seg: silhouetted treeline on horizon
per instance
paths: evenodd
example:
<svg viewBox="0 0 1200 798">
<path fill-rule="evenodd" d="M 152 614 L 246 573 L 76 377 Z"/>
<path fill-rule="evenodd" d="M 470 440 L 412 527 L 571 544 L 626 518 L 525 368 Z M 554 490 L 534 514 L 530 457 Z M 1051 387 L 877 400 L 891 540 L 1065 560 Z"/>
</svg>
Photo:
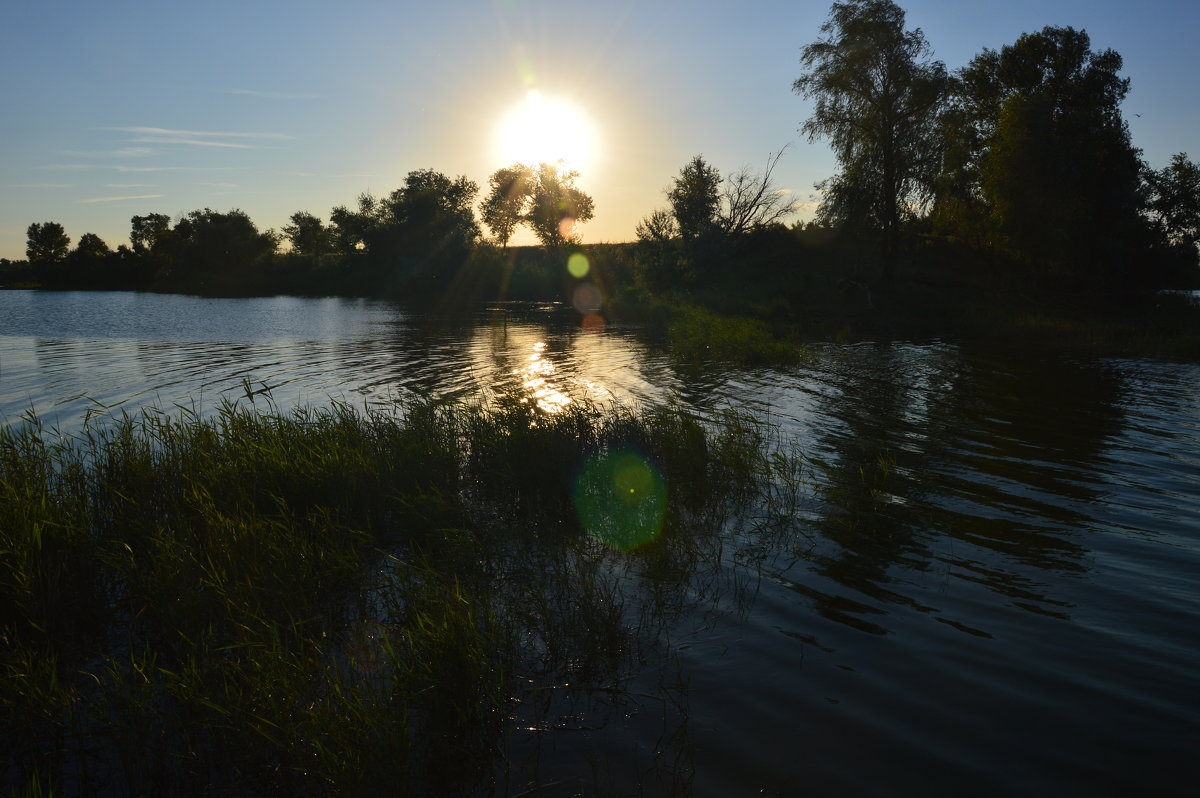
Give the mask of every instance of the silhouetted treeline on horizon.
<svg viewBox="0 0 1200 798">
<path fill-rule="evenodd" d="M 494 172 L 482 203 L 475 182 L 429 169 L 410 172 L 401 187 L 380 199 L 369 194 L 331 210 L 327 222 L 307 211 L 296 212 L 282 231 L 261 231 L 243 211 L 196 210 L 173 219 L 156 213 L 131 218 L 130 245 L 111 250 L 96 234 L 84 233 L 73 250 L 63 226 L 51 221 L 29 225 L 26 262 L 0 262 L 0 283 L 50 288 L 150 290 L 232 295 L 283 293 L 388 297 L 424 304 L 464 304 L 497 299 L 566 299 L 579 279 L 596 281 L 607 296 L 677 297 L 745 307 L 763 301 L 784 307 L 813 301 L 817 284 L 862 294 L 867 304 L 912 280 L 1113 300 L 1154 288 L 1191 288 L 1200 285 L 1200 167 L 1181 152 L 1159 170 L 1143 162 L 1119 107 L 1131 88 L 1117 52 L 1095 52 L 1085 31 L 1052 26 L 980 55 L 952 74 L 937 60 L 920 30 L 905 30 L 904 11 L 889 0 L 835 2 L 817 40 L 805 47 L 794 91 L 815 101 L 812 114 L 800 129 L 811 139 L 828 139 L 839 160 L 839 171 L 818 185 L 821 199 L 813 222 L 786 224 L 800 206 L 771 179 L 783 151 L 771 154 L 762 173 L 746 168 L 724 175 L 700 154 L 688 161 L 667 186 L 668 207 L 651 212 L 637 227 L 637 242 L 582 247 L 593 263 L 587 275 L 567 273 L 567 257 L 582 248 L 575 225 L 593 217 L 593 199 L 574 185 L 577 174 L 551 165 L 514 164 Z M 542 248 L 506 246 L 515 228 L 524 223 L 538 236 Z"/>
</svg>

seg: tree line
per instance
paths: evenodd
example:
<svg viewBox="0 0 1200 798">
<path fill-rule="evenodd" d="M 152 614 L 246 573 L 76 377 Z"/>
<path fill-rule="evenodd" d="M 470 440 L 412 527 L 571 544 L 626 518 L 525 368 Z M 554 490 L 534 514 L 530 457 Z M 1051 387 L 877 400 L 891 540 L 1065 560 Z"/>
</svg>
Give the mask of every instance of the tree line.
<svg viewBox="0 0 1200 798">
<path fill-rule="evenodd" d="M 281 230 L 261 230 L 243 210 L 195 210 L 174 218 L 158 213 L 132 216 L 128 244 L 112 249 L 96 233 L 83 233 L 74 249 L 64 227 L 56 222 L 32 223 L 27 230 L 25 276 L 47 287 L 154 289 L 237 293 L 279 287 L 374 295 L 425 294 L 442 287 L 485 243 L 475 208 L 480 186 L 462 175 L 453 178 L 432 168 L 409 172 L 401 187 L 380 198 L 365 192 L 352 204 L 332 207 L 327 221 L 308 211 L 295 211 Z M 594 200 L 576 185 L 578 174 L 551 163 L 532 166 L 517 163 L 494 172 L 480 214 L 502 248 L 519 225 L 527 225 L 546 249 L 555 250 L 579 242 L 577 225 L 593 218 Z M 5 264 L 11 276 L 21 264 Z"/>
</svg>

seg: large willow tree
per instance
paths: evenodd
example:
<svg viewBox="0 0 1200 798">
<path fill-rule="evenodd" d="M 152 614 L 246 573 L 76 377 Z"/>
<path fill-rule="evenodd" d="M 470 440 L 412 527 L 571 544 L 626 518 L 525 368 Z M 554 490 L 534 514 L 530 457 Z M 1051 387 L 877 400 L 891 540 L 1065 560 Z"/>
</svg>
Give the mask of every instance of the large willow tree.
<svg viewBox="0 0 1200 798">
<path fill-rule="evenodd" d="M 833 3 L 830 18 L 820 27 L 821 38 L 804 48 L 801 62 L 805 72 L 792 86 L 798 94 L 815 100 L 814 111 L 801 129 L 812 140 L 828 138 L 841 166 L 838 174 L 819 185 L 826 193 L 818 216 L 825 222 L 881 232 L 884 283 L 892 281 L 902 221 L 925 204 L 938 163 L 936 122 L 945 94 L 947 79 L 943 63 L 931 59 L 932 52 L 920 29 L 905 31 L 905 12 L 889 0 L 849 0 Z"/>
</svg>

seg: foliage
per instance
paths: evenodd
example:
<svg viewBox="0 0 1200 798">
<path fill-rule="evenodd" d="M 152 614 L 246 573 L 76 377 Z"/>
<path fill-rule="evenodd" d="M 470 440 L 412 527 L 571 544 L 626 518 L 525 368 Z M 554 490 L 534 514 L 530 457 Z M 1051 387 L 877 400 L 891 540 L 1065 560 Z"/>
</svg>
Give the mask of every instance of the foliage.
<svg viewBox="0 0 1200 798">
<path fill-rule="evenodd" d="M 746 166 L 726 179 L 700 156 L 695 156 L 683 167 L 667 189 L 670 210 L 656 210 L 638 224 L 637 231 L 642 263 L 641 275 L 648 287 L 655 289 L 684 286 L 712 276 L 728 257 L 731 243 L 748 235 L 772 228 L 796 211 L 796 204 L 788 199 L 790 193 L 775 188 L 771 175 L 782 154 L 782 149 L 769 157 L 765 171 L 757 174 Z"/>
<path fill-rule="evenodd" d="M 675 216 L 668 210 L 658 209 L 639 222 L 636 228 L 638 246 L 639 278 L 648 288 L 655 290 L 667 287 L 681 278 L 684 265 L 683 253 L 679 244 L 679 228 Z"/>
<path fill-rule="evenodd" d="M 453 179 L 433 169 L 409 171 L 402 187 L 394 191 L 379 204 L 378 217 L 381 223 L 370 242 L 377 250 L 381 244 L 392 254 L 428 256 L 448 250 L 464 255 L 481 235 L 474 215 L 473 204 L 478 192 L 478 185 L 463 175 Z"/>
<path fill-rule="evenodd" d="M 1037 34 L 1026 34 L 999 52 L 985 50 L 956 76 L 954 100 L 942 125 L 951 159 L 946 162 L 937 222 L 948 232 L 983 227 L 1019 258 L 1072 278 L 1104 283 L 1117 279 L 1146 240 L 1139 216 L 1139 161 L 1118 107 L 1129 90 L 1129 81 L 1117 75 L 1123 62 L 1115 51 L 1092 52 L 1087 34 L 1072 28 L 1047 27 Z"/>
<path fill-rule="evenodd" d="M 576 186 L 574 181 L 580 176 L 576 171 L 560 172 L 557 164 L 542 163 L 536 168 L 517 163 L 496 171 L 489 179 L 490 191 L 482 206 L 483 218 L 502 246 L 506 246 L 517 224 L 527 224 L 545 248 L 553 250 L 568 244 L 578 243 L 577 225 L 591 219 L 595 212 L 592 198 Z"/>
<path fill-rule="evenodd" d="M 561 174 L 557 165 L 542 163 L 533 175 L 528 213 L 525 219 L 545 248 L 556 249 L 568 243 L 578 243 L 577 225 L 589 221 L 594 216 L 594 202 L 590 196 L 574 185 L 579 173 L 572 170 Z"/>
<path fill-rule="evenodd" d="M 331 234 L 335 248 L 343 254 L 351 254 L 361 249 L 365 249 L 372 232 L 378 224 L 378 202 L 374 196 L 365 192 L 357 198 L 358 210 L 351 210 L 343 205 L 337 206 L 331 210 L 330 216 L 331 224 Z"/>
<path fill-rule="evenodd" d="M 61 261 L 68 255 L 70 240 L 61 224 L 55 222 L 31 223 L 27 230 L 27 238 L 26 253 L 28 260 L 32 263 L 53 263 Z"/>
<path fill-rule="evenodd" d="M 93 261 L 101 259 L 111 254 L 111 248 L 97 235 L 91 232 L 82 234 L 71 256 L 82 260 Z"/>
<path fill-rule="evenodd" d="M 848 0 L 833 3 L 830 19 L 821 26 L 822 37 L 803 49 L 802 64 L 806 72 L 792 84 L 795 92 L 816 100 L 813 112 L 801 129 L 810 139 L 829 138 L 842 170 L 836 178 L 819 185 L 827 193 L 821 216 L 825 222 L 858 226 L 882 231 L 885 282 L 891 279 L 902 221 L 927 201 L 936 165 L 935 120 L 945 95 L 946 77 L 943 63 L 931 60 L 931 50 L 920 29 L 905 31 L 903 10 L 889 0 Z"/>
<path fill-rule="evenodd" d="M 518 163 L 498 170 L 489 178 L 490 192 L 481 207 L 482 220 L 491 230 L 502 247 L 506 247 L 517 225 L 523 221 L 532 190 L 533 170 L 529 167 Z"/>
<path fill-rule="evenodd" d="M 170 233 L 171 219 L 164 214 L 149 214 L 145 216 L 132 216 L 131 223 L 130 242 L 134 252 L 140 254 L 154 251 L 164 244 Z"/>
<path fill-rule="evenodd" d="M 1196 248 L 1200 241 L 1200 166 L 1189 160 L 1186 153 L 1173 154 L 1170 164 L 1157 171 L 1147 169 L 1144 176 L 1147 191 L 1146 210 L 1158 232 L 1172 245 L 1190 249 L 1194 258 Z"/>
<path fill-rule="evenodd" d="M 677 228 L 686 245 L 709 234 L 716 224 L 721 202 L 721 187 L 722 181 L 719 171 L 707 163 L 701 155 L 696 155 L 682 168 L 666 193 Z"/>
<path fill-rule="evenodd" d="M 261 232 L 246 213 L 238 209 L 222 212 L 206 208 L 192 211 L 178 221 L 172 231 L 172 242 L 176 263 L 188 269 L 188 279 L 209 273 L 236 272 L 249 269 L 265 257 L 275 252 L 279 240 L 273 232 Z"/>
<path fill-rule="evenodd" d="M 329 251 L 333 245 L 331 230 L 325 227 L 321 219 L 306 211 L 299 211 L 291 215 L 289 224 L 282 228 L 283 236 L 291 243 L 293 252 L 302 255 L 314 257 L 319 257 Z"/>
</svg>

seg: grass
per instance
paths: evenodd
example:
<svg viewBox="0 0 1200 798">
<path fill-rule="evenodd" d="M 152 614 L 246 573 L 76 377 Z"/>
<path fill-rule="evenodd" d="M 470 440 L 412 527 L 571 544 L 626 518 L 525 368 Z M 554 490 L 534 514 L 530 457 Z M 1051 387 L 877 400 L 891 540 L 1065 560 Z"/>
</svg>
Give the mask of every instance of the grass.
<svg viewBox="0 0 1200 798">
<path fill-rule="evenodd" d="M 227 404 L 212 418 L 149 412 L 63 437 L 31 420 L 0 431 L 0 747 L 0 790 L 16 794 L 448 794 L 482 789 L 502 772 L 525 772 L 503 757 L 519 717 L 528 725 L 530 684 L 612 685 L 671 612 L 671 594 L 702 593 L 721 553 L 720 537 L 735 517 L 764 535 L 787 523 L 797 460 L 780 450 L 768 427 L 735 414 L 706 424 L 673 407 L 650 408 L 638 413 L 577 403 L 555 416 L 507 399 L 492 407 L 425 403 L 394 411 L 359 411 L 343 405 L 284 413 Z M 595 506 L 607 521 L 656 495 L 651 536 L 611 546 L 580 506 Z M 577 479 L 586 463 L 611 457 L 637 467 L 613 472 L 613 481 Z"/>
</svg>

